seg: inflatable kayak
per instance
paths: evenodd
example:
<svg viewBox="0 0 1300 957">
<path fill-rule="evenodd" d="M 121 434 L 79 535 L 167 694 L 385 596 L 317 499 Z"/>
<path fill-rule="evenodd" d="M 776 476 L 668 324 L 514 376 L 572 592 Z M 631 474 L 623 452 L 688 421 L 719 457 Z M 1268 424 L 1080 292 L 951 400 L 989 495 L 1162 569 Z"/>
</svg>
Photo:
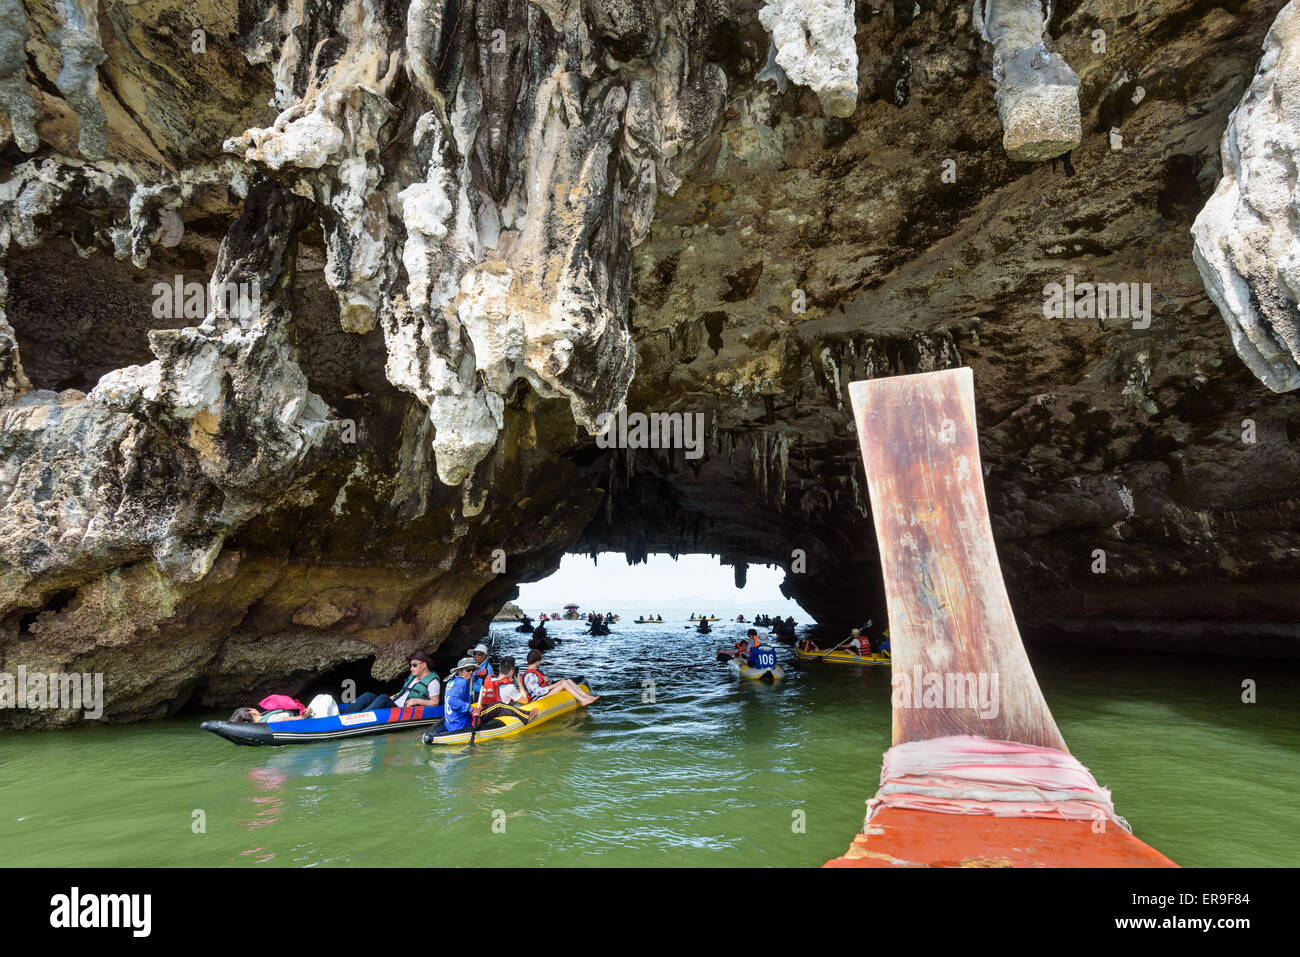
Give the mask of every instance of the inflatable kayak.
<svg viewBox="0 0 1300 957">
<path fill-rule="evenodd" d="M 264 723 L 235 723 L 227 721 L 204 721 L 199 727 L 239 745 L 262 746 L 293 744 L 356 737 L 430 725 L 443 717 L 443 707 L 410 706 L 403 708 L 388 708 L 326 717 L 272 721 Z"/>
<path fill-rule="evenodd" d="M 794 652 L 799 660 L 810 661 L 822 661 L 860 665 L 890 665 L 892 659 L 887 655 L 878 655 L 862 656 L 848 650 L 840 649 L 828 652 L 809 652 L 797 647 Z"/>
<path fill-rule="evenodd" d="M 475 743 L 493 739 L 513 737 L 535 728 L 546 721 L 559 715 L 579 709 L 580 704 L 568 691 L 556 690 L 537 701 L 524 706 L 525 710 L 533 712 L 534 716 L 526 725 L 513 717 L 498 719 L 499 723 L 491 727 L 481 725 L 474 737 Z M 471 734 L 469 729 L 451 732 L 431 728 L 423 734 L 424 744 L 439 745 L 469 744 Z M 579 679 L 578 684 L 586 693 L 591 691 L 583 679 Z"/>
<path fill-rule="evenodd" d="M 764 681 L 771 683 L 784 677 L 784 672 L 779 664 L 769 669 L 761 669 L 752 667 L 733 657 L 729 663 L 729 668 L 739 676 L 745 678 Z"/>
</svg>

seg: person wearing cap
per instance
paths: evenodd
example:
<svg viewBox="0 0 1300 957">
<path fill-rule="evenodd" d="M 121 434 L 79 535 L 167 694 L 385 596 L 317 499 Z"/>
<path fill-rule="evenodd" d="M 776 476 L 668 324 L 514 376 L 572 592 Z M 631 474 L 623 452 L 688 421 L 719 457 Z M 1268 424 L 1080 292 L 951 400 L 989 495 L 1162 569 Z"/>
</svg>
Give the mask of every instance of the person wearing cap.
<svg viewBox="0 0 1300 957">
<path fill-rule="evenodd" d="M 472 677 L 473 682 L 472 692 L 476 699 L 481 692 L 483 683 L 486 678 L 494 676 L 495 672 L 491 664 L 487 659 L 488 649 L 485 644 L 480 643 L 473 648 L 471 654 L 476 667 Z"/>
<path fill-rule="evenodd" d="M 403 686 L 396 695 L 392 696 L 368 692 L 362 695 L 354 702 L 339 707 L 339 713 L 344 714 L 388 708 L 415 706 L 437 706 L 440 701 L 440 684 L 437 677 L 431 670 L 432 660 L 426 653 L 417 650 L 409 659 L 410 673 Z"/>
<path fill-rule="evenodd" d="M 426 740 L 430 733 L 453 732 L 465 730 L 471 725 L 474 697 L 471 690 L 472 677 L 478 666 L 473 657 L 464 657 L 458 662 L 454 674 L 448 683 L 445 701 L 444 716 L 439 730 L 432 729 L 426 733 Z"/>
<path fill-rule="evenodd" d="M 856 654 L 862 655 L 861 629 L 855 628 L 851 630 L 851 637 L 847 644 L 847 648 Z"/>
</svg>

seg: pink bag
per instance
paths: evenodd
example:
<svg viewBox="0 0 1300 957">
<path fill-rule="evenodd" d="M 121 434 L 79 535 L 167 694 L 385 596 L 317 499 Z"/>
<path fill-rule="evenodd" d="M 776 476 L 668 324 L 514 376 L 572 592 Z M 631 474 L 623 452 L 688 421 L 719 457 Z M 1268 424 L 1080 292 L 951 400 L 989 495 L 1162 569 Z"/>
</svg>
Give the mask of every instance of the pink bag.
<svg viewBox="0 0 1300 957">
<path fill-rule="evenodd" d="M 291 697 L 281 694 L 272 694 L 263 699 L 258 705 L 259 710 L 267 711 L 272 710 L 285 710 L 300 714 L 305 710 L 306 706 Z"/>
</svg>

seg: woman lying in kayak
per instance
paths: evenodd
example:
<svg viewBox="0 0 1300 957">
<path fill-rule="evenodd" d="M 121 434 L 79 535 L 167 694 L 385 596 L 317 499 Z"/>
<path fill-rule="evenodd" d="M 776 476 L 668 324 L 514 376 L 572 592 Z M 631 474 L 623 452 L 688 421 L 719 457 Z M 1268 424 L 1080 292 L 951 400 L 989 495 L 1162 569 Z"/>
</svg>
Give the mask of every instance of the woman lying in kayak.
<svg viewBox="0 0 1300 957">
<path fill-rule="evenodd" d="M 264 708 L 241 707 L 235 710 L 230 719 L 230 723 L 265 723 L 271 721 L 295 720 L 337 714 L 338 709 L 333 697 L 327 694 L 318 694 L 305 709 L 300 703 L 293 703 L 303 710 L 299 714 L 286 707 L 266 707 L 271 698 L 265 699 L 260 703 Z M 287 699 L 285 703 L 292 702 L 294 699 Z"/>
<path fill-rule="evenodd" d="M 529 701 L 537 701 L 557 689 L 562 689 L 567 691 L 584 706 L 589 706 L 600 697 L 586 693 L 575 682 L 567 678 L 551 681 L 540 669 L 542 658 L 542 651 L 530 650 L 527 657 L 528 668 L 524 672 L 522 677 L 525 693 Z"/>
<path fill-rule="evenodd" d="M 339 714 L 337 704 L 332 696 L 323 692 L 315 696 L 307 707 L 289 695 L 279 694 L 271 694 L 260 701 L 257 707 L 243 707 L 236 709 L 229 719 L 230 723 L 265 723 L 271 721 L 293 720 Z"/>
</svg>

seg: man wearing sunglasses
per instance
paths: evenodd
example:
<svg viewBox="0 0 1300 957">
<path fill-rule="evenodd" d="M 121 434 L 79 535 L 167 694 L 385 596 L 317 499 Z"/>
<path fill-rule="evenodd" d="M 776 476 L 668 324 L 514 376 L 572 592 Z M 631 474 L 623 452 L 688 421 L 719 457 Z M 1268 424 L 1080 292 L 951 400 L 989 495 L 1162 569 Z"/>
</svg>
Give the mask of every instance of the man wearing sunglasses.
<svg viewBox="0 0 1300 957">
<path fill-rule="evenodd" d="M 350 704 L 340 706 L 339 713 L 343 714 L 397 707 L 416 706 L 437 706 L 440 701 L 440 684 L 437 677 L 431 670 L 432 661 L 428 655 L 420 650 L 410 656 L 410 673 L 402 688 L 392 697 L 367 692 Z"/>
</svg>

